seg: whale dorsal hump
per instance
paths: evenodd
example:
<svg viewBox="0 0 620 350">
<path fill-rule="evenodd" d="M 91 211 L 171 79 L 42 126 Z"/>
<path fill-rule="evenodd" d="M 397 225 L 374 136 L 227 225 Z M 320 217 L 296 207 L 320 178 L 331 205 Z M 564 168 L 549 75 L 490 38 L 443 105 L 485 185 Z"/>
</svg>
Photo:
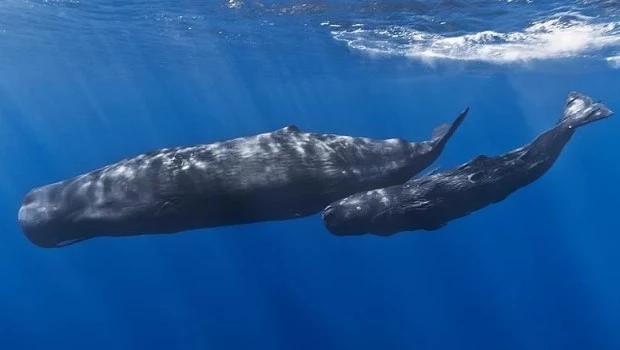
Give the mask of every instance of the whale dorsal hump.
<svg viewBox="0 0 620 350">
<path fill-rule="evenodd" d="M 458 169 L 464 169 L 470 166 L 475 166 L 479 165 L 489 159 L 489 157 L 484 155 L 479 155 L 477 156 L 468 162 L 458 167 Z"/>
<path fill-rule="evenodd" d="M 291 124 L 292 125 L 288 125 L 279 130 L 279 131 L 283 132 L 294 133 L 300 133 L 301 131 L 299 127 Z"/>
<path fill-rule="evenodd" d="M 485 155 L 479 155 L 477 156 L 471 160 L 471 164 L 475 164 L 483 162 L 489 159 L 489 157 Z"/>
</svg>

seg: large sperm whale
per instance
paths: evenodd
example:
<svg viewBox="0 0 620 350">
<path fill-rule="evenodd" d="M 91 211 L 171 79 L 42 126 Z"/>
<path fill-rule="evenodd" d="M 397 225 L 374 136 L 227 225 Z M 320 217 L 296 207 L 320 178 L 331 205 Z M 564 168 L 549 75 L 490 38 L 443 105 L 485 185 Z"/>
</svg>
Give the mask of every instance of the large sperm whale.
<svg viewBox="0 0 620 350">
<path fill-rule="evenodd" d="M 266 133 L 208 144 L 159 150 L 142 154 L 70 179 L 36 188 L 25 194 L 18 215 L 19 225 L 29 240 L 40 247 L 61 247 L 99 236 L 123 236 L 170 233 L 202 228 L 253 223 L 262 221 L 294 219 L 319 213 L 328 203 L 360 191 L 402 183 L 434 162 L 467 114 L 467 108 L 449 125 L 441 125 L 434 130 L 431 141 L 411 142 L 398 138 L 376 140 L 368 138 L 303 132 L 293 125 Z"/>
<path fill-rule="evenodd" d="M 479 156 L 456 168 L 413 179 L 401 184 L 370 190 L 339 199 L 325 208 L 322 214 L 323 221 L 329 231 L 337 235 L 355 235 L 370 234 L 386 236 L 400 232 L 417 230 L 434 231 L 444 226 L 452 220 L 468 215 L 489 205 L 500 202 L 519 189 L 533 182 L 545 174 L 552 166 L 577 129 L 585 125 L 611 116 L 613 112 L 601 103 L 594 103 L 589 97 L 577 92 L 570 92 L 567 98 L 563 115 L 555 126 L 541 134 L 530 143 L 526 145 L 495 157 Z"/>
</svg>

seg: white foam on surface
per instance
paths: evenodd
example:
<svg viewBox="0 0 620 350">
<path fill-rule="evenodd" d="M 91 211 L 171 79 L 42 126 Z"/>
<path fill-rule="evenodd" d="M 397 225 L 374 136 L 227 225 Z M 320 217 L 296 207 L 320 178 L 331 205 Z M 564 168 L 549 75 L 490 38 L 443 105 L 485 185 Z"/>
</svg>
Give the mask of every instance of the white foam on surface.
<svg viewBox="0 0 620 350">
<path fill-rule="evenodd" d="M 614 56 L 606 57 L 606 60 L 610 67 L 611 66 L 613 68 L 620 68 L 620 55 L 618 55 Z"/>
<path fill-rule="evenodd" d="M 556 16 L 532 23 L 520 31 L 502 32 L 489 30 L 461 35 L 444 35 L 426 32 L 402 26 L 390 26 L 376 29 L 356 28 L 331 31 L 334 39 L 345 42 L 350 47 L 369 54 L 407 57 L 429 63 L 439 60 L 477 61 L 495 64 L 510 64 L 536 61 L 590 56 L 611 50 L 617 52 L 620 47 L 620 22 L 612 22 L 596 23 L 593 18 L 571 13 L 571 20 L 564 20 L 561 13 Z M 613 56 L 606 59 L 613 66 L 620 67 L 620 56 Z"/>
</svg>

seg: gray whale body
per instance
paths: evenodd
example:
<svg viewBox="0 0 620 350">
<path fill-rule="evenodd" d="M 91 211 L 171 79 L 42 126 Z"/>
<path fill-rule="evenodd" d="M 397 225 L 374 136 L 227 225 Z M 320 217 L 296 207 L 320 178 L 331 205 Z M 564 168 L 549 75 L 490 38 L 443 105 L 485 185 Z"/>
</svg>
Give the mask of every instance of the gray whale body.
<svg viewBox="0 0 620 350">
<path fill-rule="evenodd" d="M 23 232 L 31 242 L 41 247 L 61 247 L 95 237 L 174 233 L 193 229 L 298 218 L 319 213 L 329 203 L 360 191 L 402 183 L 434 162 L 467 114 L 467 108 L 449 125 L 441 125 L 434 130 L 431 141 L 411 142 L 399 138 L 376 140 L 368 138 L 303 132 L 293 125 L 270 132 L 208 144 L 159 150 L 139 155 L 73 178 L 33 189 L 26 194 L 18 214 L 18 222 Z"/>
<path fill-rule="evenodd" d="M 436 230 L 444 226 L 450 221 L 470 214 L 489 205 L 500 202 L 519 189 L 533 182 L 545 174 L 552 166 L 578 127 L 609 117 L 614 113 L 604 105 L 593 101 L 587 96 L 574 91 L 568 94 L 563 115 L 555 126 L 541 134 L 530 143 L 526 145 L 495 157 L 479 156 L 456 168 L 422 177 L 412 179 L 404 183 L 352 195 L 338 200 L 326 207 L 322 214 L 324 224 L 331 233 L 338 235 L 355 235 L 370 234 L 386 236 L 405 231 L 423 230 L 428 231 Z"/>
</svg>

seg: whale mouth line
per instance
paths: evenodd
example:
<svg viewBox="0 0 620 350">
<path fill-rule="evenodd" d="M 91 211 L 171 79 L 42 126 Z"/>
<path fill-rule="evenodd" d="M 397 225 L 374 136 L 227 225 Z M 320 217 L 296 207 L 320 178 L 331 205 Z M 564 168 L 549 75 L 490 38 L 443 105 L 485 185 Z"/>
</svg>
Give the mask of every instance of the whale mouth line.
<svg viewBox="0 0 620 350">
<path fill-rule="evenodd" d="M 60 241 L 53 246 L 58 248 L 70 246 L 83 241 L 87 240 L 89 238 L 73 238 L 75 239 L 70 239 L 62 241 Z"/>
</svg>

